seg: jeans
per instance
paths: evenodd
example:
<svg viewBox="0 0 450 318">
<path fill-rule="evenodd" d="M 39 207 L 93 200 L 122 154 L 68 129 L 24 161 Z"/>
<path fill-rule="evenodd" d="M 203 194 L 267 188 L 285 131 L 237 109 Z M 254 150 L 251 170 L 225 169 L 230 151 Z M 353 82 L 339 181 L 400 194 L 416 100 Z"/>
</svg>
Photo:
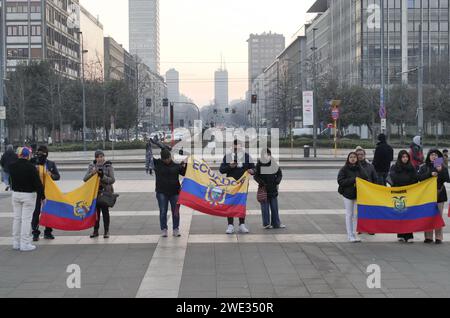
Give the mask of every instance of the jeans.
<svg viewBox="0 0 450 318">
<path fill-rule="evenodd" d="M 173 229 L 178 231 L 180 223 L 180 206 L 178 205 L 178 201 L 179 195 L 168 195 L 161 193 L 157 193 L 156 195 L 159 207 L 160 213 L 160 223 L 161 231 L 168 230 L 167 220 L 168 208 L 169 202 L 170 202 L 172 214 L 173 222 Z"/>
<path fill-rule="evenodd" d="M 265 227 L 271 225 L 275 228 L 279 228 L 281 224 L 280 217 L 279 218 L 278 198 L 276 197 L 272 198 L 268 196 L 268 200 L 265 202 L 261 203 L 262 216 L 263 222 L 263 226 Z"/>
<path fill-rule="evenodd" d="M 38 196 L 37 195 L 35 206 L 31 223 L 32 231 L 33 236 L 39 236 L 41 233 L 39 229 L 40 213 L 41 213 L 42 205 L 42 197 Z M 52 228 L 45 227 L 44 235 L 51 235 L 53 230 Z"/>
<path fill-rule="evenodd" d="M 384 186 L 388 185 L 387 184 L 387 180 L 389 172 L 377 172 L 378 178 L 378 184 Z"/>
<path fill-rule="evenodd" d="M 8 173 L 4 171 L 2 171 L 2 180 L 4 184 L 8 187 L 10 186 L 10 177 L 9 173 Z"/>
<path fill-rule="evenodd" d="M 349 241 L 354 240 L 356 237 L 356 225 L 357 219 L 355 215 L 356 207 L 357 207 L 356 200 L 351 200 L 344 198 L 344 201 L 346 213 L 346 226 L 348 238 Z"/>
<path fill-rule="evenodd" d="M 14 212 L 13 231 L 13 243 L 15 247 L 23 248 L 31 244 L 31 222 L 36 201 L 37 193 L 26 193 L 14 192 L 12 196 L 12 203 Z"/>
<path fill-rule="evenodd" d="M 99 232 L 98 231 L 100 227 L 100 217 L 101 213 L 103 216 L 103 221 L 105 234 L 109 232 L 110 221 L 110 217 L 109 208 L 107 207 L 102 207 L 98 206 L 96 207 L 97 219 L 94 229 L 95 232 Z"/>
</svg>

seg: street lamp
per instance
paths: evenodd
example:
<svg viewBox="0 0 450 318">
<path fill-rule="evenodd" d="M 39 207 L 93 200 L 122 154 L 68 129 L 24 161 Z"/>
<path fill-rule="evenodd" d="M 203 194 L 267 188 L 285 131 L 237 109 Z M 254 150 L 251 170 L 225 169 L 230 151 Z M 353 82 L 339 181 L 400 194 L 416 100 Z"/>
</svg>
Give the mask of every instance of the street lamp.
<svg viewBox="0 0 450 318">
<path fill-rule="evenodd" d="M 85 83 L 84 62 L 84 54 L 88 53 L 88 50 L 84 50 L 84 41 L 83 32 L 81 31 L 77 31 L 77 32 L 81 37 L 81 58 L 82 78 L 82 93 L 83 97 L 82 98 L 83 118 L 83 151 L 85 152 L 87 151 L 86 142 L 86 98 Z"/>
<path fill-rule="evenodd" d="M 314 158 L 317 158 L 317 137 L 318 139 L 317 132 L 317 81 L 316 76 L 317 78 L 317 74 L 316 66 L 317 68 L 316 53 L 317 49 L 316 44 L 316 32 L 319 28 L 313 28 L 313 47 L 311 48 L 313 51 L 313 83 L 314 87 L 313 106 L 313 142 L 314 154 Z"/>
</svg>

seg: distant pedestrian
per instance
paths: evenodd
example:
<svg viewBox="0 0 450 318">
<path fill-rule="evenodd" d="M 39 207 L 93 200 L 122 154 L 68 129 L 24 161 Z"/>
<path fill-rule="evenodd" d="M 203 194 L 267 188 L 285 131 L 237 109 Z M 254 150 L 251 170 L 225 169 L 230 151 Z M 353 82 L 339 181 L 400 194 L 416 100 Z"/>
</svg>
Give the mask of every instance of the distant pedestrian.
<svg viewBox="0 0 450 318">
<path fill-rule="evenodd" d="M 10 166 L 11 186 L 13 191 L 12 200 L 14 213 L 13 232 L 13 249 L 23 251 L 33 251 L 37 247 L 31 244 L 31 225 L 33 213 L 35 207 L 37 196 L 44 197 L 44 189 L 35 166 L 29 161 L 32 153 L 31 149 L 27 148 L 18 148 L 18 160 Z"/>
<path fill-rule="evenodd" d="M 410 150 L 409 152 L 411 160 L 411 163 L 416 170 L 418 171 L 420 167 L 424 162 L 424 156 L 422 144 L 422 138 L 419 136 L 417 136 L 413 138 L 413 142 L 410 146 Z"/>
<path fill-rule="evenodd" d="M 151 141 L 149 140 L 146 145 L 146 173 L 150 175 L 153 175 L 154 166 L 153 161 L 153 151 L 152 147 L 153 145 Z"/>
<path fill-rule="evenodd" d="M 356 243 L 362 242 L 356 237 L 356 214 L 355 216 L 357 201 L 356 203 L 357 196 L 356 179 L 360 178 L 365 180 L 369 179 L 365 171 L 358 162 L 358 157 L 355 152 L 351 152 L 348 156 L 345 166 L 340 170 L 337 179 L 339 187 L 338 193 L 343 196 L 346 213 L 346 225 L 348 238 L 349 242 Z"/>
<path fill-rule="evenodd" d="M 448 169 L 449 157 L 449 151 L 448 149 L 444 149 L 443 151 L 444 161 L 445 164 Z"/>
<path fill-rule="evenodd" d="M 100 150 L 95 152 L 95 160 L 89 165 L 88 170 L 84 178 L 84 182 L 86 182 L 94 176 L 98 175 L 100 179 L 100 182 L 98 194 L 99 195 L 104 192 L 108 194 L 114 194 L 114 188 L 113 186 L 115 182 L 114 169 L 111 161 L 106 160 L 104 152 Z M 96 208 L 97 216 L 97 221 L 94 228 L 94 231 L 90 238 L 95 238 L 99 237 L 100 219 L 101 213 L 103 217 L 104 231 L 104 238 L 107 239 L 110 237 L 110 214 L 108 206 L 102 205 L 97 204 Z"/>
<path fill-rule="evenodd" d="M 169 202 L 171 206 L 173 223 L 173 237 L 181 237 L 179 228 L 180 224 L 180 207 L 178 203 L 179 194 L 181 189 L 180 176 L 184 176 L 186 172 L 186 165 L 184 162 L 178 164 L 173 161 L 171 152 L 167 149 L 162 149 L 161 154 L 161 159 L 154 158 L 153 161 L 156 178 L 156 197 L 158 202 L 160 213 L 160 220 L 161 236 L 165 238 L 168 237 L 168 231 L 167 218 Z"/>
<path fill-rule="evenodd" d="M 236 181 L 242 178 L 247 171 L 252 175 L 256 174 L 255 173 L 255 165 L 252 161 L 252 159 L 249 154 L 244 151 L 241 145 L 236 138 L 233 144 L 233 152 L 226 155 L 223 159 L 220 169 L 220 173 L 225 175 L 229 178 L 234 178 Z M 247 234 L 249 233 L 249 229 L 247 227 L 245 223 L 245 218 L 239 218 L 239 224 L 240 222 L 239 229 L 240 233 Z M 234 224 L 234 218 L 228 218 L 228 225 L 226 233 L 230 235 L 235 233 Z"/>
<path fill-rule="evenodd" d="M 438 195 L 437 200 L 439 210 L 442 216 L 443 214 L 445 204 L 448 200 L 445 184 L 450 182 L 450 178 L 448 168 L 443 164 L 436 164 L 435 161 L 439 158 L 443 159 L 443 154 L 439 150 L 431 149 L 428 154 L 425 163 L 420 167 L 419 174 L 419 181 L 423 181 L 433 177 L 437 177 L 438 185 Z M 443 240 L 443 229 L 441 228 L 430 232 L 425 232 L 425 243 L 429 244 L 433 243 L 433 233 L 436 239 L 435 242 L 437 244 L 442 244 Z"/>
<path fill-rule="evenodd" d="M 412 185 L 418 183 L 418 176 L 417 171 L 412 165 L 409 153 L 405 150 L 403 150 L 399 153 L 397 162 L 391 167 L 390 174 L 390 178 L 393 187 L 402 187 Z M 414 238 L 413 233 L 402 233 L 397 235 L 400 242 L 412 243 Z"/>
<path fill-rule="evenodd" d="M 357 147 L 355 151 L 358 157 L 358 161 L 361 166 L 365 171 L 368 177 L 368 181 L 372 183 L 377 184 L 379 183 L 378 176 L 374 166 L 366 159 L 366 151 L 361 147 Z"/>
<path fill-rule="evenodd" d="M 18 158 L 17 154 L 14 152 L 14 148 L 13 145 L 8 145 L 4 154 L 2 155 L 1 160 L 3 182 L 6 186 L 5 191 L 9 191 L 10 189 L 10 165 L 16 162 Z"/>
<path fill-rule="evenodd" d="M 261 155 L 261 160 L 258 161 L 256 168 L 254 179 L 258 184 L 259 188 L 258 192 L 261 191 L 267 196 L 265 201 L 260 202 L 262 211 L 263 225 L 264 229 L 283 229 L 287 227 L 280 221 L 278 201 L 278 189 L 283 177 L 281 168 L 279 166 L 274 160 L 270 149 L 264 149 Z"/>
<path fill-rule="evenodd" d="M 45 191 L 45 178 L 48 174 L 55 181 L 60 181 L 60 175 L 55 162 L 48 160 L 49 151 L 47 146 L 40 146 L 37 150 L 36 156 L 29 161 L 34 164 L 37 170 Z M 35 210 L 33 214 L 32 227 L 33 241 L 35 242 L 39 241 L 40 236 L 41 232 L 40 233 L 39 227 L 40 215 L 44 198 L 38 195 L 36 202 Z M 54 229 L 46 227 L 44 231 L 44 239 L 51 240 L 55 239 L 52 233 Z"/>
<path fill-rule="evenodd" d="M 391 167 L 391 164 L 394 159 L 394 153 L 393 149 L 387 142 L 386 135 L 380 134 L 378 137 L 379 142 L 377 145 L 375 152 L 373 163 L 378 176 L 378 184 L 386 186 L 387 182 L 387 178 Z"/>
</svg>

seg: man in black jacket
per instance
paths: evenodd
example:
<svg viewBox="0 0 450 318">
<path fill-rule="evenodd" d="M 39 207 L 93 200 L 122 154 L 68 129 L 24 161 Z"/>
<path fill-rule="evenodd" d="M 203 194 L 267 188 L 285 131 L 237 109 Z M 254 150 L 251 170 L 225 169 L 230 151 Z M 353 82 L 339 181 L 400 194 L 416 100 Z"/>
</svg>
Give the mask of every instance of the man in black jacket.
<svg viewBox="0 0 450 318">
<path fill-rule="evenodd" d="M 6 187 L 5 191 L 9 191 L 10 187 L 10 178 L 9 169 L 10 165 L 16 162 L 18 158 L 17 155 L 14 151 L 13 145 L 8 145 L 7 148 L 6 152 L 2 155 L 1 160 L 1 165 L 3 172 L 3 182 L 5 183 Z"/>
<path fill-rule="evenodd" d="M 247 171 L 252 175 L 256 174 L 255 173 L 255 165 L 252 160 L 249 154 L 244 152 L 241 145 L 239 143 L 236 139 L 233 146 L 233 153 L 227 154 L 224 158 L 220 168 L 220 173 L 225 174 L 229 178 L 233 178 L 238 181 Z M 228 218 L 228 226 L 226 234 L 232 234 L 235 232 L 234 227 L 234 218 Z M 239 229 L 241 233 L 246 234 L 250 232 L 245 224 L 245 218 L 239 219 L 240 225 Z"/>
<path fill-rule="evenodd" d="M 14 212 L 13 235 L 13 249 L 26 252 L 36 250 L 35 246 L 31 244 L 31 222 L 34 208 L 37 197 L 44 198 L 44 190 L 37 171 L 34 165 L 29 162 L 31 155 L 31 149 L 27 148 L 18 148 L 18 160 L 10 166 L 11 184 L 13 192 L 12 201 Z"/>
<path fill-rule="evenodd" d="M 55 162 L 48 160 L 48 154 L 49 152 L 47 146 L 40 146 L 37 151 L 37 155 L 30 162 L 35 165 L 38 171 L 39 176 L 43 185 L 45 186 L 44 179 L 47 172 L 55 182 L 60 180 L 60 175 Z M 41 210 L 42 206 L 43 196 L 38 195 L 37 198 L 33 215 L 32 225 L 33 235 L 33 241 L 39 241 L 39 237 L 41 233 L 39 229 L 39 223 Z M 44 235 L 44 239 L 52 240 L 55 238 L 52 233 L 53 229 L 49 228 L 45 228 Z"/>
<path fill-rule="evenodd" d="M 376 148 L 374 157 L 373 164 L 377 173 L 379 182 L 377 182 L 381 185 L 387 185 L 387 179 L 391 166 L 391 164 L 394 159 L 394 152 L 392 147 L 387 143 L 385 134 L 380 134 L 378 137 L 379 142 Z"/>
</svg>

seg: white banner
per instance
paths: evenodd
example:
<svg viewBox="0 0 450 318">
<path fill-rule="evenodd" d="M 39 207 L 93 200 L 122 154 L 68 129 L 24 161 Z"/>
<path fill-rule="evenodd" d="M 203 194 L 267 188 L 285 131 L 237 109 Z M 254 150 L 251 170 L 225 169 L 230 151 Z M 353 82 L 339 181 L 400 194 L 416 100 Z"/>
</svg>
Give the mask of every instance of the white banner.
<svg viewBox="0 0 450 318">
<path fill-rule="evenodd" d="M 305 127 L 314 125 L 314 95 L 313 91 L 304 91 L 303 94 L 303 126 Z"/>
</svg>

